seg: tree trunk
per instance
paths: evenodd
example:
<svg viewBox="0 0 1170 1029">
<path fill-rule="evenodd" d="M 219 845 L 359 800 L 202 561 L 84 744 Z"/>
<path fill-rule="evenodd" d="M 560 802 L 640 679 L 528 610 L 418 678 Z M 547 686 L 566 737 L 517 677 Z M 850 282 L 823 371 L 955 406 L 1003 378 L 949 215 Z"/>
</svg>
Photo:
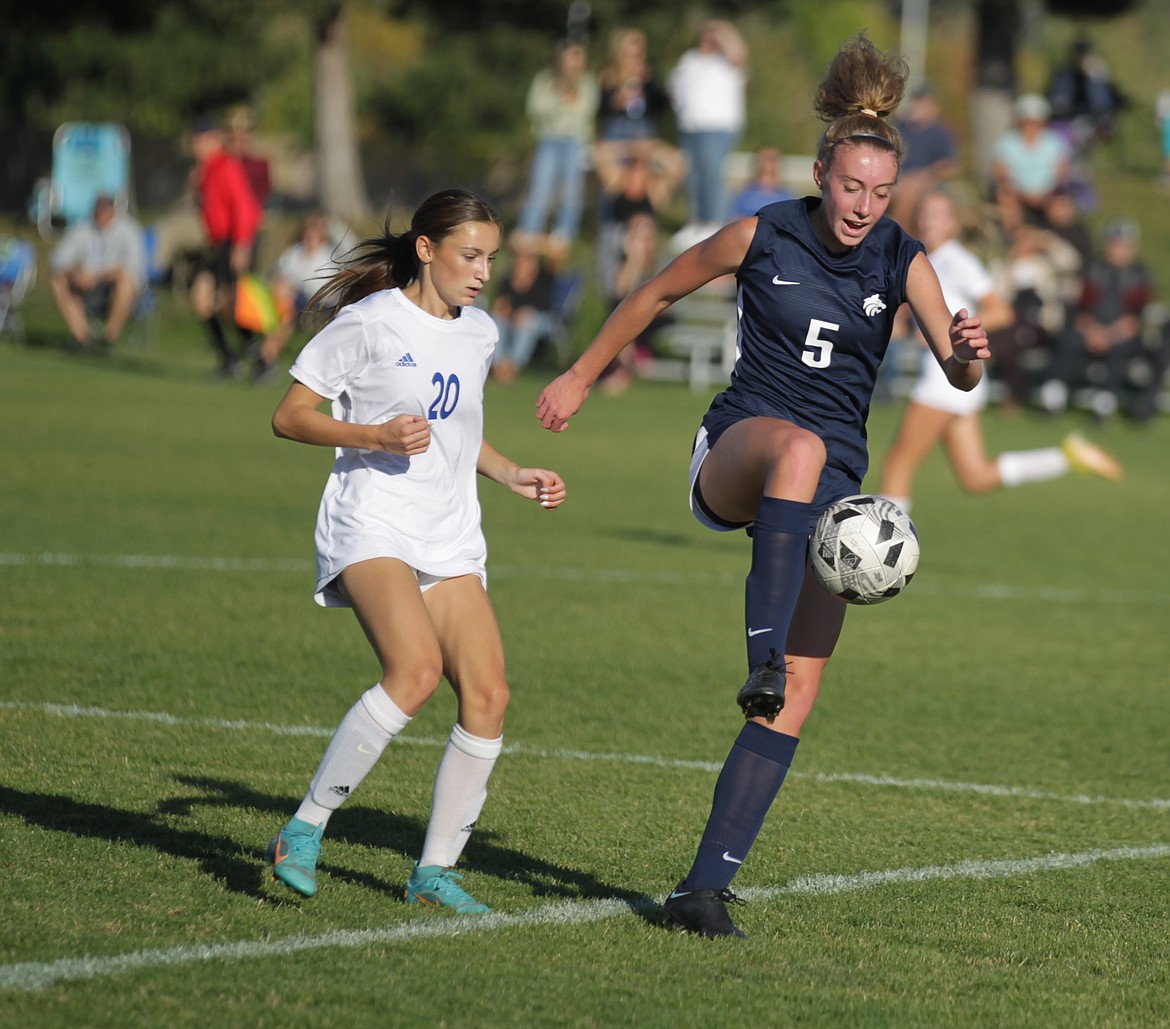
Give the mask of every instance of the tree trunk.
<svg viewBox="0 0 1170 1029">
<path fill-rule="evenodd" d="M 353 95 L 343 7 L 339 5 L 327 11 L 319 23 L 315 59 L 315 126 L 320 200 L 325 212 L 352 225 L 360 225 L 370 217 L 370 206 L 362 176 L 355 129 Z"/>
<path fill-rule="evenodd" d="M 992 146 L 997 138 L 1013 125 L 1012 108 L 1016 86 L 1015 63 L 1020 24 L 1018 0 L 978 0 L 976 7 L 976 57 L 975 88 L 971 98 L 972 166 L 978 177 L 989 181 L 992 162 Z"/>
</svg>

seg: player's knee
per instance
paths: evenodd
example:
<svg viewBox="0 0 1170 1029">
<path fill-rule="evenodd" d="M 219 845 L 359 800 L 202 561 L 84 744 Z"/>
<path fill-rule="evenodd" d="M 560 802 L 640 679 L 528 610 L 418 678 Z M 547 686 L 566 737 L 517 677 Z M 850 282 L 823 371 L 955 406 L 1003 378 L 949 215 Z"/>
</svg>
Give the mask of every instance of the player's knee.
<svg viewBox="0 0 1170 1029">
<path fill-rule="evenodd" d="M 459 710 L 459 722 L 473 734 L 488 738 L 494 738 L 502 733 L 505 714 L 510 700 L 510 691 L 506 681 L 502 676 L 463 684 L 460 689 Z"/>
<path fill-rule="evenodd" d="M 819 477 L 827 458 L 827 452 L 823 441 L 815 433 L 802 429 L 786 429 L 783 433 L 778 435 L 772 455 L 775 466 L 784 468 L 787 474 Z"/>
<path fill-rule="evenodd" d="M 434 654 L 420 654 L 406 661 L 396 663 L 387 673 L 382 684 L 392 695 L 403 696 L 414 706 L 421 706 L 436 691 L 443 674 L 441 657 L 436 649 Z"/>
</svg>

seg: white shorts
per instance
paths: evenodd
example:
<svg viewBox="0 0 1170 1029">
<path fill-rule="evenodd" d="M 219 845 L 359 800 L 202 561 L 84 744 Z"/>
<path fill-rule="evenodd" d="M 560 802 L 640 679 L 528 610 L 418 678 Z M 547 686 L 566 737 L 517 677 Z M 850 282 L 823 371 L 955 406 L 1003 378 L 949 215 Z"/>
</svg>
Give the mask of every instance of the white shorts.
<svg viewBox="0 0 1170 1029">
<path fill-rule="evenodd" d="M 950 384 L 931 351 L 925 350 L 922 357 L 919 377 L 912 389 L 909 399 L 915 403 L 958 416 L 978 413 L 986 407 L 988 401 L 986 372 L 974 389 L 970 391 L 959 390 Z"/>
<path fill-rule="evenodd" d="M 315 599 L 320 606 L 327 607 L 353 607 L 352 603 L 339 575 L 315 593 Z M 413 569 L 418 580 L 420 592 L 424 593 L 431 588 L 448 579 L 463 576 L 440 576 Z M 485 591 L 487 587 L 485 572 L 477 571 L 469 574 L 476 574 L 480 579 Z"/>
<path fill-rule="evenodd" d="M 692 514 L 702 525 L 713 530 L 723 532 L 737 531 L 752 523 L 730 523 L 719 519 L 703 505 L 697 491 L 697 485 L 701 467 L 709 452 L 707 430 L 701 425 L 696 435 L 689 472 L 689 503 Z"/>
</svg>

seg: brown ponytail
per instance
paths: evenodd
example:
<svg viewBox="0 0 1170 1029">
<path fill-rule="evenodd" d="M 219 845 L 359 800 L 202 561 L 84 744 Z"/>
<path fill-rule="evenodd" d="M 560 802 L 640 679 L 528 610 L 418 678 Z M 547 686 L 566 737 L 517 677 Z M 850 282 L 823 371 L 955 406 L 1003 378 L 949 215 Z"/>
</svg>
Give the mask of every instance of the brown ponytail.
<svg viewBox="0 0 1170 1029">
<path fill-rule="evenodd" d="M 829 123 L 818 145 L 817 158 L 827 164 L 831 164 L 835 147 L 842 142 L 851 141 L 870 143 L 893 152 L 899 164 L 904 156 L 904 146 L 899 131 L 887 120 L 900 104 L 905 92 L 908 69 L 903 60 L 880 52 L 863 32 L 842 46 L 830 64 L 825 77 L 817 89 L 814 106 L 820 118 Z"/>
<path fill-rule="evenodd" d="M 381 234 L 361 241 L 339 260 L 339 271 L 311 297 L 307 309 L 316 322 L 327 321 L 342 307 L 382 289 L 401 288 L 413 282 L 419 276 L 420 264 L 416 247 L 417 239 L 424 235 L 436 245 L 461 225 L 471 222 L 491 223 L 502 228 L 502 222 L 492 206 L 476 195 L 463 190 L 453 189 L 438 192 L 425 199 L 413 215 L 409 231 L 396 235 L 391 230 L 388 218 Z"/>
</svg>

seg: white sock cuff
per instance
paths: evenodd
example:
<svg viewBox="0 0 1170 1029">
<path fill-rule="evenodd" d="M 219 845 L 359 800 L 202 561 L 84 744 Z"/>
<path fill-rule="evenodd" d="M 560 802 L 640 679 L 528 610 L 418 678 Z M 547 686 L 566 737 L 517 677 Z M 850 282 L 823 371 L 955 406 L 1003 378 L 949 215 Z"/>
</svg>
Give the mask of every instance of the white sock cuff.
<svg viewBox="0 0 1170 1029">
<path fill-rule="evenodd" d="M 492 739 L 486 739 L 471 735 L 457 723 L 453 727 L 450 738 L 451 744 L 464 753 L 482 759 L 496 759 L 502 751 L 503 741 L 503 736 Z"/>
<path fill-rule="evenodd" d="M 376 684 L 364 693 L 360 699 L 365 710 L 379 727 L 393 737 L 401 732 L 411 720 L 411 716 L 406 715 L 387 694 L 380 684 Z"/>
<path fill-rule="evenodd" d="M 1004 487 L 1009 488 L 1032 482 L 1047 481 L 1067 474 L 1070 468 L 1068 459 L 1060 447 L 1049 447 L 1032 450 L 1001 453 L 996 460 L 997 469 Z"/>
</svg>

